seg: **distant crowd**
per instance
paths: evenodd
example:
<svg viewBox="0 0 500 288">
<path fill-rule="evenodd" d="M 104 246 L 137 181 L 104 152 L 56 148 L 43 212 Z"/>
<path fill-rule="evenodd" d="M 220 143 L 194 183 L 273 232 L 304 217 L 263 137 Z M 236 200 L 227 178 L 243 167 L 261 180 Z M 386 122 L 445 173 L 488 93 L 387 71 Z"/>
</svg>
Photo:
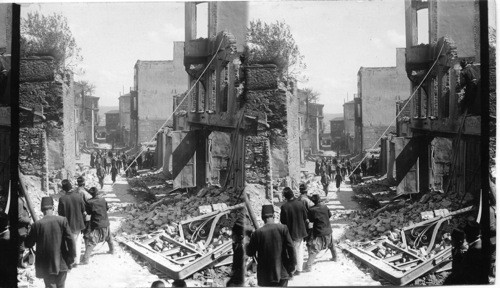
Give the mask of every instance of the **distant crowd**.
<svg viewBox="0 0 500 288">
<path fill-rule="evenodd" d="M 104 182 L 104 176 L 111 174 L 112 181 L 115 183 L 116 177 L 121 172 L 122 168 L 127 177 L 131 177 L 136 176 L 138 170 L 147 169 L 154 169 L 154 162 L 153 151 L 152 153 L 149 148 L 137 157 L 131 156 L 124 152 L 116 152 L 114 153 L 110 150 L 97 151 L 91 153 L 90 164 L 90 168 L 96 168 L 96 174 L 102 189 Z"/>
</svg>

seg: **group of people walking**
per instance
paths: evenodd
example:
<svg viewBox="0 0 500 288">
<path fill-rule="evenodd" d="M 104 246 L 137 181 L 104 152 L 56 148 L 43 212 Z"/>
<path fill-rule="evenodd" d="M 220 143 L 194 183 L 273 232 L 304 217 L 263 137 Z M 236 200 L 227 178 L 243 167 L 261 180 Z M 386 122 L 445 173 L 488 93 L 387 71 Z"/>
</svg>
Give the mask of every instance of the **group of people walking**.
<svg viewBox="0 0 500 288">
<path fill-rule="evenodd" d="M 339 161 L 336 157 L 329 157 L 329 158 L 317 159 L 315 163 L 315 172 L 316 176 L 321 176 L 321 182 L 326 197 L 328 194 L 330 182 L 335 181 L 337 192 L 340 192 L 340 186 L 347 176 L 351 174 L 352 168 L 350 160 L 343 158 Z"/>
<path fill-rule="evenodd" d="M 330 250 L 332 256 L 331 261 L 337 261 L 337 255 L 334 244 L 330 222 L 331 213 L 327 206 L 322 203 L 319 195 L 315 194 L 310 199 L 307 195 L 307 188 L 304 184 L 300 184 L 300 197 L 295 197 L 294 192 L 287 186 L 282 192 L 287 201 L 281 206 L 280 223 L 274 223 L 274 205 L 263 205 L 261 214 L 264 225 L 251 234 L 246 250 L 246 255 L 257 259 L 257 278 L 259 286 L 287 286 L 289 280 L 295 275 L 311 271 L 315 260 L 319 252 L 326 249 Z M 304 265 L 304 242 L 307 246 L 308 256 L 306 263 Z"/>
<path fill-rule="evenodd" d="M 73 189 L 70 181 L 66 179 L 61 182 L 64 195 L 59 200 L 57 209 L 58 215 L 54 215 L 54 202 L 52 197 L 43 197 L 41 203 L 41 209 L 44 215 L 42 219 L 35 222 L 29 229 L 24 246 L 31 249 L 36 244 L 36 254 L 35 263 L 36 277 L 44 279 L 45 287 L 64 288 L 67 274 L 70 270 L 78 265 L 88 264 L 93 249 L 99 242 L 107 242 L 109 246 L 109 253 L 114 253 L 114 248 L 107 211 L 108 205 L 105 199 L 99 195 L 99 190 L 95 187 L 86 190 L 83 177 L 78 177 L 77 182 L 77 188 Z M 81 255 L 83 242 L 85 246 L 85 251 L 82 258 Z"/>
<path fill-rule="evenodd" d="M 104 149 L 104 151 L 91 152 L 90 165 L 91 168 L 96 168 L 96 174 L 99 180 L 99 183 L 102 189 L 104 184 L 104 180 L 105 176 L 111 174 L 112 180 L 114 184 L 117 176 L 121 169 L 126 169 L 126 161 L 127 157 L 124 152 L 113 153 L 111 150 L 107 152 Z"/>
</svg>

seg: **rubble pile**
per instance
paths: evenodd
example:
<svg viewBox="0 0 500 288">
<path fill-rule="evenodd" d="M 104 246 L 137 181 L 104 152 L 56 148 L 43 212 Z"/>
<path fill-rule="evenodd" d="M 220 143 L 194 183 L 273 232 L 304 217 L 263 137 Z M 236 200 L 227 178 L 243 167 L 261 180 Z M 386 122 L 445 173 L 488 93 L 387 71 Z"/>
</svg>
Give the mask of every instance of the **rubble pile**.
<svg viewBox="0 0 500 288">
<path fill-rule="evenodd" d="M 200 190 L 196 195 L 189 196 L 188 193 L 173 193 L 159 201 L 149 205 L 145 203 L 136 205 L 130 205 L 122 209 L 127 214 L 126 219 L 121 228 L 126 234 L 145 234 L 150 233 L 159 229 L 163 229 L 170 234 L 176 232 L 177 226 L 173 224 L 207 213 L 212 212 L 212 210 L 220 210 L 225 207 L 234 205 L 241 202 L 239 195 L 235 189 L 231 188 L 226 189 L 215 186 L 210 186 Z"/>
<path fill-rule="evenodd" d="M 454 211 L 462 208 L 461 201 L 461 197 L 456 197 L 456 195 L 449 195 L 446 197 L 442 194 L 438 192 L 430 192 L 417 201 L 407 200 L 402 200 L 393 205 L 393 210 L 389 209 L 374 216 L 374 210 L 372 209 L 351 213 L 350 218 L 354 222 L 346 232 L 345 237 L 351 241 L 367 241 L 382 236 L 388 237 L 391 241 L 396 242 L 400 241 L 393 234 L 399 234 L 401 228 L 412 225 L 427 219 L 425 216 L 433 211 L 438 213 L 444 209 L 450 211 Z M 451 220 L 451 226 L 455 227 L 466 222 L 462 217 L 455 217 Z M 473 199 L 471 194 L 466 194 L 463 200 L 463 204 L 468 202 Z"/>
</svg>

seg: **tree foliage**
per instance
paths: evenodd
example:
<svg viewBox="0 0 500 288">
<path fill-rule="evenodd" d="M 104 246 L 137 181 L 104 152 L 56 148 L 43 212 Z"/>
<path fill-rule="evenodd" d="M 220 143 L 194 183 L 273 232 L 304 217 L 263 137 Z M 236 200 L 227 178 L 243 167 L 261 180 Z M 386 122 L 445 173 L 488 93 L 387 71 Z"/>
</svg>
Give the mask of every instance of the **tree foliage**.
<svg viewBox="0 0 500 288">
<path fill-rule="evenodd" d="M 305 97 L 307 99 L 308 103 L 317 103 L 319 99 L 319 92 L 315 91 L 311 88 L 306 88 L 302 89 L 299 89 L 299 93 L 302 93 Z"/>
<path fill-rule="evenodd" d="M 76 84 L 81 86 L 82 87 L 82 91 L 84 96 L 94 96 L 95 92 L 95 85 L 85 80 L 80 80 L 82 81 L 77 81 Z"/>
<path fill-rule="evenodd" d="M 25 56 L 34 55 L 49 55 L 53 56 L 58 72 L 63 73 L 72 72 L 78 74 L 84 71 L 77 66 L 83 59 L 80 54 L 81 49 L 78 46 L 68 25 L 66 17 L 60 14 L 55 13 L 51 15 L 47 16 L 35 12 L 33 13 L 28 13 L 27 17 L 22 19 L 21 24 L 21 55 Z"/>
<path fill-rule="evenodd" d="M 304 56 L 300 54 L 299 49 L 290 30 L 290 26 L 286 23 L 277 21 L 270 24 L 265 23 L 260 20 L 250 21 L 250 26 L 247 35 L 247 43 L 249 51 L 250 61 L 257 62 L 270 62 L 276 64 L 279 72 L 282 79 L 287 79 L 291 78 L 298 80 L 302 75 L 302 71 L 306 66 L 304 60 Z"/>
</svg>

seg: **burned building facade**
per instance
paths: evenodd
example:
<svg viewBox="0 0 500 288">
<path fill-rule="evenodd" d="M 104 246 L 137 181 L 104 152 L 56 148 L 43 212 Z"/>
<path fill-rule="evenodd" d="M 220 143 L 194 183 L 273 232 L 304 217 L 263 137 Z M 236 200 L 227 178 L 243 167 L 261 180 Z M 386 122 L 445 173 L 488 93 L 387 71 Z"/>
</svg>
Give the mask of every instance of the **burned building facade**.
<svg viewBox="0 0 500 288">
<path fill-rule="evenodd" d="M 410 91 L 410 82 L 406 76 L 405 65 L 405 48 L 398 48 L 396 51 L 396 67 L 361 67 L 358 72 L 358 91 L 357 95 L 361 102 L 360 121 L 356 123 L 355 133 L 354 137 L 355 147 L 354 151 L 361 152 L 374 147 L 378 142 L 380 135 L 382 135 L 388 126 L 391 126 L 392 130 L 396 131 L 396 121 L 394 121 L 396 116 L 396 102 L 407 97 Z"/>
<path fill-rule="evenodd" d="M 89 95 L 85 95 L 84 87 L 80 83 L 76 82 L 74 83 L 75 113 L 75 122 L 78 128 L 77 135 L 77 143 L 79 144 L 80 148 L 85 146 L 92 147 L 95 141 L 95 136 L 96 132 L 95 129 L 99 121 L 98 117 L 99 105 L 99 97 Z"/>
<path fill-rule="evenodd" d="M 144 142 L 150 141 L 162 125 L 166 122 L 168 117 L 172 114 L 173 100 L 173 96 L 186 90 L 188 84 L 187 77 L 182 60 L 184 43 L 177 41 L 174 45 L 173 60 L 151 61 L 138 60 L 134 67 L 134 87 L 131 93 L 131 105 L 133 113 L 131 115 L 131 135 L 131 144 L 137 146 Z"/>
<path fill-rule="evenodd" d="M 217 181 L 221 185 L 243 189 L 248 182 L 264 186 L 269 199 L 272 199 L 273 177 L 286 179 L 287 183 L 298 189 L 299 167 L 298 98 L 293 93 L 293 88 L 288 89 L 279 85 L 276 65 L 269 63 L 255 64 L 258 60 L 247 54 L 242 63 L 248 20 L 248 7 L 246 2 L 208 2 L 208 38 L 198 38 L 196 29 L 197 3 L 186 3 L 186 28 L 184 56 L 184 64 L 190 79 L 190 93 L 179 94 L 176 101 L 177 107 L 174 128 L 185 130 L 169 132 L 172 139 L 172 172 L 174 179 L 174 188 L 176 182 L 191 183 L 199 188 Z"/>
<path fill-rule="evenodd" d="M 406 0 L 406 71 L 411 84 L 412 97 L 407 99 L 398 105 L 401 112 L 398 121 L 398 133 L 407 137 L 394 137 L 383 141 L 382 146 L 387 151 L 388 159 L 396 159 L 387 163 L 388 178 L 394 177 L 398 183 L 413 173 L 412 180 L 402 192 L 426 192 L 430 189 L 456 193 L 477 199 L 481 185 L 480 179 L 481 155 L 480 143 L 481 129 L 481 116 L 472 115 L 460 109 L 464 85 L 460 81 L 460 61 L 471 62 L 474 70 L 481 65 L 479 23 L 479 1 L 422 1 Z M 418 29 L 417 12 L 426 9 L 429 13 L 429 44 L 417 44 Z M 480 90 L 474 90 L 475 99 L 480 99 Z"/>
</svg>

